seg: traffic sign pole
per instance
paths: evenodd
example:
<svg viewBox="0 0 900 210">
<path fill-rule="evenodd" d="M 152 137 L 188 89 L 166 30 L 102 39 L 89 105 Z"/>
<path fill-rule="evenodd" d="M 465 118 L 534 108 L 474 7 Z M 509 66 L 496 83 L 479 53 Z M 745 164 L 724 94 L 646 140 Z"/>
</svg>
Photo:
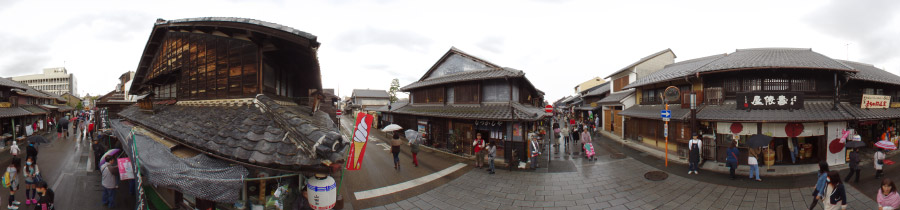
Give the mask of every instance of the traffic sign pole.
<svg viewBox="0 0 900 210">
<path fill-rule="evenodd" d="M 668 121 L 665 121 L 665 131 L 666 133 L 664 134 L 665 138 L 665 144 L 666 142 L 665 149 L 665 167 L 669 166 L 668 165 L 668 145 L 669 147 L 668 138 Z M 668 103 L 665 103 L 665 109 L 668 113 L 669 110 L 669 106 Z"/>
</svg>

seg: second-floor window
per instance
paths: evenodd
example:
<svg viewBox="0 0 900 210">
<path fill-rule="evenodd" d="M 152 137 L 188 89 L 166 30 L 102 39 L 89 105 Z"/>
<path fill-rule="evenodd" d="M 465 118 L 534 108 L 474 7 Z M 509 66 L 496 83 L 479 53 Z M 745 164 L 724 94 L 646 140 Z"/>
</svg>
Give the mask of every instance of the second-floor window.
<svg viewBox="0 0 900 210">
<path fill-rule="evenodd" d="M 629 84 L 629 75 L 626 75 L 626 76 L 616 79 L 613 82 L 614 88 L 613 86 L 613 91 L 616 92 L 620 91 L 626 86 Z"/>
<path fill-rule="evenodd" d="M 810 92 L 816 91 L 816 80 L 809 78 L 790 79 L 780 78 L 766 78 L 751 77 L 747 78 L 728 78 L 723 80 L 722 84 L 724 92 L 731 94 L 737 92 L 770 91 L 787 91 Z"/>
<path fill-rule="evenodd" d="M 482 90 L 483 95 L 484 99 L 484 102 L 503 102 L 511 100 L 510 86 L 506 81 L 500 80 L 493 80 L 491 81 L 485 81 Z"/>
</svg>

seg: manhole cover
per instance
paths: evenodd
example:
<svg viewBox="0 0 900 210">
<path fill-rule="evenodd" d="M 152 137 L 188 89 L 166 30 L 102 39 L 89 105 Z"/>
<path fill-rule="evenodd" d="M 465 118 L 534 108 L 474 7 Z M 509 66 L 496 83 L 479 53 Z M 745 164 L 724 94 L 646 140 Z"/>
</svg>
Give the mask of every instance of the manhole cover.
<svg viewBox="0 0 900 210">
<path fill-rule="evenodd" d="M 668 175 L 668 174 L 662 171 L 652 171 L 645 173 L 644 177 L 649 180 L 654 181 L 661 181 L 667 179 Z"/>
<path fill-rule="evenodd" d="M 627 156 L 621 153 L 613 153 L 615 154 L 611 154 L 610 157 L 614 159 L 623 159 Z"/>
</svg>

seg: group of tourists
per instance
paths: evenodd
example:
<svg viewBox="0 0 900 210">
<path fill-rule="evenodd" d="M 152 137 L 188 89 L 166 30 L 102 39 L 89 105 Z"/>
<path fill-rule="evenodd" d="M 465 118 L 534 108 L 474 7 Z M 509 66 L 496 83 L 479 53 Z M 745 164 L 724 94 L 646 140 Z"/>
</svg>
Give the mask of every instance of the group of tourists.
<svg viewBox="0 0 900 210">
<path fill-rule="evenodd" d="M 586 160 L 591 161 L 595 161 L 594 153 L 594 147 L 592 143 L 592 136 L 598 132 L 597 127 L 597 120 L 593 121 L 586 119 L 578 120 L 573 114 L 561 114 L 561 116 L 557 118 L 557 122 L 553 123 L 554 134 L 558 135 L 558 141 L 555 145 L 556 147 L 554 154 L 558 154 L 561 149 L 559 148 L 565 148 L 564 152 L 570 154 L 568 155 L 579 154 L 571 149 L 570 150 L 568 145 L 575 143 L 579 146 L 579 150 Z M 567 146 L 560 147 L 561 144 L 565 144 Z"/>
<path fill-rule="evenodd" d="M 487 157 L 489 166 L 486 170 L 487 170 L 489 174 L 495 174 L 495 165 L 494 161 L 496 156 L 496 145 L 493 141 L 489 142 L 483 139 L 481 133 L 477 133 L 476 138 L 471 145 L 474 147 L 475 159 L 475 167 L 479 169 L 484 168 L 485 157 Z"/>
<path fill-rule="evenodd" d="M 401 146 L 404 142 L 400 138 L 400 134 L 396 132 L 392 134 L 392 139 L 390 142 L 391 148 L 390 150 L 392 154 L 394 163 L 394 167 L 396 170 L 400 170 L 400 162 L 399 155 Z M 412 158 L 412 163 L 415 168 L 419 166 L 418 158 L 418 154 L 420 150 L 419 147 L 422 142 L 422 138 L 411 138 L 407 143 L 410 147 Z"/>
<path fill-rule="evenodd" d="M 37 163 L 37 157 L 38 151 L 33 142 L 28 142 L 26 149 L 26 157 L 24 167 L 22 164 L 22 160 L 19 156 L 21 150 L 18 146 L 15 140 L 9 149 L 12 159 L 1 179 L 3 186 L 9 190 L 8 202 L 7 209 L 19 209 L 22 202 L 18 201 L 15 195 L 20 187 L 20 178 L 23 179 L 25 187 L 25 205 L 35 205 L 34 209 L 40 210 L 45 209 L 53 209 L 53 204 L 54 196 L 53 191 L 49 189 L 40 172 L 40 169 Z"/>
</svg>

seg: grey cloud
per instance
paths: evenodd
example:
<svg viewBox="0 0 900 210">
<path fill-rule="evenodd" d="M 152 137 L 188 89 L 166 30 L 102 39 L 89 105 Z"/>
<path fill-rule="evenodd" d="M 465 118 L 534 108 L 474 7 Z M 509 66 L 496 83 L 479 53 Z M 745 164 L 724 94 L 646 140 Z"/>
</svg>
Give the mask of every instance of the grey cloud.
<svg viewBox="0 0 900 210">
<path fill-rule="evenodd" d="M 488 37 L 484 39 L 475 44 L 477 46 L 487 51 L 495 53 L 502 53 L 502 49 L 504 42 L 503 38 L 497 37 Z"/>
<path fill-rule="evenodd" d="M 391 75 L 398 78 L 402 81 L 415 81 L 419 78 L 417 78 L 406 73 L 394 70 L 393 71 L 389 65 L 381 64 L 370 64 L 368 65 L 364 65 L 363 68 L 366 69 L 383 72 L 388 75 Z"/>
<path fill-rule="evenodd" d="M 0 75 L 9 76 L 16 76 L 26 74 L 35 73 L 44 67 L 52 59 L 48 54 L 50 47 L 50 42 L 38 40 L 45 40 L 38 37 L 34 38 L 16 37 L 8 35 L 4 35 L 0 34 Z"/>
<path fill-rule="evenodd" d="M 146 36 L 148 31 L 151 29 L 156 18 L 149 15 L 149 14 L 131 11 L 127 12 L 122 11 L 118 12 L 106 12 L 101 15 L 97 14 L 89 14 L 80 16 L 69 20 L 60 26 L 58 31 L 64 31 L 79 27 L 88 27 L 95 36 L 112 41 L 127 41 L 135 36 Z"/>
<path fill-rule="evenodd" d="M 337 36 L 336 40 L 328 42 L 330 43 L 334 43 L 338 49 L 345 51 L 351 51 L 361 46 L 373 44 L 393 45 L 401 48 L 418 52 L 426 52 L 432 40 L 424 36 L 411 32 L 386 30 L 370 28 L 357 30 L 348 32 Z"/>
<path fill-rule="evenodd" d="M 900 42 L 896 41 L 896 37 L 900 37 L 900 29 L 891 23 L 900 16 L 900 1 L 889 0 L 863 1 L 834 1 L 807 16 L 806 21 L 815 29 L 842 39 L 846 40 L 860 49 L 862 53 L 861 57 L 868 62 L 881 62 L 900 53 Z"/>
</svg>

